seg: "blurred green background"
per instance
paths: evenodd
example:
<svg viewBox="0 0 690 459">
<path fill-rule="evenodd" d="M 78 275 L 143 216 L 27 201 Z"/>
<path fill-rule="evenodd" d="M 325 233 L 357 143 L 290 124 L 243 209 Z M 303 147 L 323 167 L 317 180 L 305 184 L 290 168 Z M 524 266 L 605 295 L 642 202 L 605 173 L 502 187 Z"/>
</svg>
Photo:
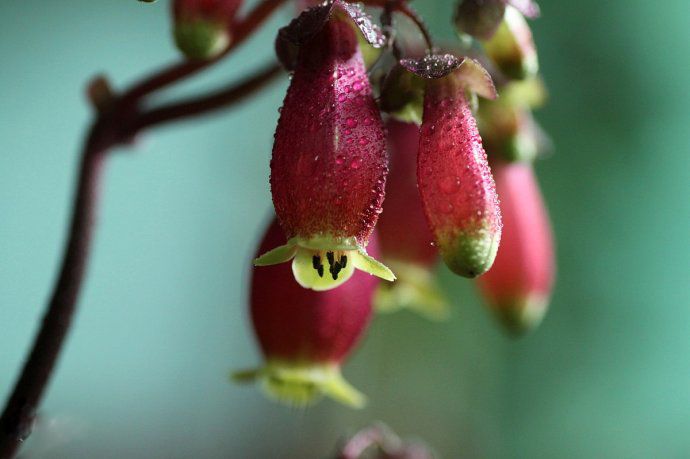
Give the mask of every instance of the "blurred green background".
<svg viewBox="0 0 690 459">
<path fill-rule="evenodd" d="M 555 155 L 537 166 L 558 239 L 559 279 L 550 313 L 538 332 L 518 341 L 505 336 L 482 309 L 469 282 L 440 272 L 456 307 L 449 323 L 433 324 L 406 313 L 377 318 L 358 353 L 345 368 L 346 377 L 372 399 L 368 408 L 357 413 L 327 401 L 308 411 L 293 411 L 266 401 L 256 389 L 229 384 L 228 370 L 255 365 L 259 359 L 247 320 L 245 288 L 249 257 L 269 209 L 268 164 L 277 112 L 287 85 L 286 77 L 256 98 L 224 113 L 162 128 L 141 138 L 137 147 L 116 152 L 108 169 L 94 253 L 75 326 L 41 412 L 39 426 L 23 452 L 26 458 L 326 458 L 342 435 L 379 418 L 403 435 L 423 437 L 445 458 L 635 458 L 690 457 L 690 268 L 689 263 L 690 197 L 690 4 L 687 0 L 541 1 L 543 16 L 533 24 L 551 100 L 537 115 L 558 146 Z M 168 2 L 145 5 L 132 0 L 0 2 L 0 397 L 10 389 L 36 327 L 58 265 L 75 177 L 79 146 L 91 115 L 82 94 L 86 79 L 104 71 L 118 89 L 177 56 L 169 37 Z M 244 74 L 272 58 L 272 34 L 289 16 L 286 10 L 227 62 L 176 91 L 192 92 Z M 420 0 L 417 6 L 440 35 L 449 36 L 450 3 Z"/>
</svg>

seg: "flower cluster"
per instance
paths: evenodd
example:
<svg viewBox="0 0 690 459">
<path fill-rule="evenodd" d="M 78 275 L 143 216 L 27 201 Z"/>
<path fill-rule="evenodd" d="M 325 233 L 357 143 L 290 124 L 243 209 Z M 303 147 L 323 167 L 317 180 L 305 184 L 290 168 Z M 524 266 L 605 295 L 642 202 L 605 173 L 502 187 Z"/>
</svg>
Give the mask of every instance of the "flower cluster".
<svg viewBox="0 0 690 459">
<path fill-rule="evenodd" d="M 529 0 L 460 0 L 453 19 L 463 40 L 443 47 L 434 45 L 421 20 L 405 1 L 366 0 L 364 5 L 380 13 L 380 26 L 360 6 L 341 0 L 330 0 L 306 9 L 278 33 L 275 52 L 292 77 L 276 128 L 270 170 L 270 184 L 275 213 L 256 254 L 251 283 L 251 319 L 266 363 L 258 369 L 235 374 L 237 380 L 258 380 L 272 397 L 294 405 L 306 405 L 325 395 L 358 408 L 365 398 L 342 378 L 339 367 L 363 334 L 373 310 L 392 311 L 407 307 L 435 320 L 448 316 L 449 302 L 433 275 L 440 260 L 455 274 L 476 280 L 481 296 L 509 330 L 521 332 L 534 327 L 543 316 L 552 289 L 554 268 L 552 239 L 548 219 L 531 164 L 550 144 L 530 112 L 544 101 L 545 91 L 538 75 L 538 61 L 532 35 L 525 18 L 539 15 L 537 4 Z M 404 15 L 419 27 L 419 36 L 402 37 L 395 24 Z"/>
</svg>

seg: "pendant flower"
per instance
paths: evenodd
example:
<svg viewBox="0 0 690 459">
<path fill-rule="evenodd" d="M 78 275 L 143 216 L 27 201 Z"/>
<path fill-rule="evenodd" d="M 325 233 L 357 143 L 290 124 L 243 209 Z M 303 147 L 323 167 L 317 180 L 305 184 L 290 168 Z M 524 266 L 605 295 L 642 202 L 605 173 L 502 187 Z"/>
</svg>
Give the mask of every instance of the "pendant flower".
<svg viewBox="0 0 690 459">
<path fill-rule="evenodd" d="M 500 250 L 492 269 L 476 281 L 480 291 L 506 328 L 513 332 L 523 332 L 538 325 L 546 312 L 555 276 L 555 266 L 552 234 L 548 216 L 531 163 L 507 163 L 496 161 L 492 164 L 503 217 L 503 233 Z"/>
<path fill-rule="evenodd" d="M 387 182 L 386 199 L 383 212 L 377 225 L 377 233 L 383 261 L 397 273 L 397 280 L 392 283 L 380 283 L 373 301 L 378 312 L 392 312 L 402 309 L 409 309 L 419 313 L 430 319 L 439 320 L 445 319 L 449 314 L 448 304 L 434 278 L 433 270 L 438 260 L 438 252 L 432 244 L 433 238 L 425 216 L 417 184 L 417 156 L 419 141 L 419 128 L 416 124 L 397 121 L 391 118 L 386 123 L 388 134 L 388 144 L 391 166 Z"/>
<path fill-rule="evenodd" d="M 257 266 L 271 265 L 292 260 L 292 268 L 296 281 L 304 287 L 316 290 L 332 289 L 348 281 L 356 268 L 387 280 L 396 279 L 390 270 L 367 254 L 366 247 L 381 210 L 388 168 L 383 127 L 378 108 L 374 100 L 355 32 L 348 20 L 335 13 L 316 34 L 299 48 L 295 70 L 283 105 L 275 136 L 271 166 L 271 189 L 275 211 L 288 240 L 287 244 L 272 249 L 255 260 Z"/>
<path fill-rule="evenodd" d="M 443 259 L 450 269 L 459 275 L 472 278 L 482 274 L 490 268 L 496 255 L 501 235 L 501 216 L 493 178 L 466 92 L 468 88 L 467 79 L 463 77 L 464 64 L 449 75 L 428 81 L 425 93 L 423 120 L 421 128 L 418 161 L 418 183 L 425 212 L 437 246 Z"/>
<path fill-rule="evenodd" d="M 498 67 L 503 74 L 512 79 L 523 79 L 536 76 L 539 69 L 537 52 L 530 27 L 522 13 L 511 6 L 506 6 L 503 20 L 494 34 L 487 40 L 483 41 L 484 49 L 487 55 Z"/>
<path fill-rule="evenodd" d="M 231 25 L 237 11 L 241 4 L 241 0 L 173 0 L 174 35 L 175 41 L 179 49 L 188 57 L 192 59 L 210 59 L 221 53 L 231 43 Z"/>
<path fill-rule="evenodd" d="M 352 407 L 363 407 L 366 398 L 344 380 L 340 372 L 341 364 L 356 344 L 369 323 L 372 311 L 371 298 L 378 282 L 377 278 L 361 273 L 355 273 L 350 281 L 336 289 L 320 292 L 302 288 L 295 283 L 288 267 L 283 264 L 253 270 L 251 285 L 251 316 L 255 334 L 265 359 L 265 365 L 259 369 L 235 374 L 235 379 L 242 381 L 259 380 L 268 395 L 282 402 L 299 406 L 311 404 L 325 395 Z M 270 226 L 259 248 L 259 253 L 284 242 L 286 237 L 275 219 Z M 376 250 L 373 238 L 370 248 Z"/>
</svg>

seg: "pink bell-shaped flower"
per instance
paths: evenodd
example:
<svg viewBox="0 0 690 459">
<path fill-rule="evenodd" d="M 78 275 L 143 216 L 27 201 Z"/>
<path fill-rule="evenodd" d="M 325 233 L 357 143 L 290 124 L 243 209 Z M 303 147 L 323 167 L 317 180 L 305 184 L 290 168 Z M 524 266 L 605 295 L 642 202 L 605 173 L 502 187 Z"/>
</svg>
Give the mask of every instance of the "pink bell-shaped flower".
<svg viewBox="0 0 690 459">
<path fill-rule="evenodd" d="M 388 134 L 388 147 L 390 158 L 390 171 L 387 181 L 384 208 L 376 228 L 383 262 L 396 272 L 397 280 L 392 283 L 381 283 L 376 294 L 374 304 L 378 312 L 392 312 L 401 309 L 409 309 L 435 320 L 446 318 L 448 314 L 447 302 L 435 280 L 433 271 L 438 259 L 438 252 L 432 244 L 433 238 L 425 216 L 417 184 L 417 155 L 419 143 L 419 126 L 413 123 L 400 122 L 392 118 L 386 122 Z"/>
<path fill-rule="evenodd" d="M 418 183 L 426 215 L 438 249 L 447 266 L 458 275 L 472 278 L 482 274 L 490 268 L 496 255 L 501 235 L 501 216 L 493 178 L 466 92 L 467 87 L 457 70 L 447 76 L 429 81 L 425 92 L 423 122 L 421 127 L 418 160 Z"/>
<path fill-rule="evenodd" d="M 493 267 L 476 282 L 480 291 L 492 309 L 509 330 L 516 332 L 526 331 L 538 325 L 545 313 L 551 293 L 555 275 L 555 265 L 552 233 L 548 216 L 532 166 L 527 163 L 506 163 L 497 161 L 492 163 L 498 194 L 501 200 L 501 207 L 503 219 L 503 234 L 500 249 Z"/>
<path fill-rule="evenodd" d="M 334 14 L 317 34 L 299 48 L 296 66 L 282 109 L 275 136 L 271 166 L 271 190 L 276 213 L 287 238 L 287 244 L 269 251 L 254 261 L 257 267 L 291 261 L 295 278 L 302 287 L 318 290 L 331 289 L 347 281 L 357 268 L 387 280 L 395 279 L 392 271 L 366 254 L 366 246 L 381 211 L 388 168 L 383 127 L 378 108 L 373 97 L 355 31 L 350 22 Z"/>
<path fill-rule="evenodd" d="M 322 292 L 302 288 L 295 282 L 288 266 L 280 264 L 268 267 L 254 268 L 251 283 L 251 317 L 255 334 L 265 360 L 264 366 L 257 370 L 236 373 L 235 378 L 241 381 L 258 380 L 269 396 L 292 405 L 306 405 L 314 402 L 324 395 L 354 407 L 362 407 L 365 401 L 364 396 L 346 382 L 340 374 L 340 365 L 356 344 L 370 321 L 372 311 L 371 300 L 379 279 L 361 272 L 355 273 L 349 282 L 337 288 Z M 275 219 L 270 226 L 259 248 L 260 252 L 284 243 L 286 237 Z M 369 248 L 376 251 L 375 238 Z"/>
</svg>

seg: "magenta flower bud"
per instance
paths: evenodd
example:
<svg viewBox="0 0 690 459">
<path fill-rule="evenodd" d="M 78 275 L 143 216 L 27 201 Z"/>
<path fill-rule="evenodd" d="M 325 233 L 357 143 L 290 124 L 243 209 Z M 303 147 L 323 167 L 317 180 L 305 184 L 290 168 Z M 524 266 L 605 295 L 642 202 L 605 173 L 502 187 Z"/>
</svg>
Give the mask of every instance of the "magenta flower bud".
<svg viewBox="0 0 690 459">
<path fill-rule="evenodd" d="M 425 94 L 418 161 L 418 184 L 427 218 L 440 254 L 449 268 L 460 276 L 475 277 L 487 271 L 493 263 L 501 236 L 501 216 L 494 182 L 466 93 L 466 86 L 456 72 L 445 77 L 429 81 Z"/>
<path fill-rule="evenodd" d="M 271 166 L 271 188 L 274 206 L 288 243 L 261 256 L 254 262 L 258 266 L 270 265 L 291 260 L 295 278 L 303 287 L 318 290 L 334 288 L 348 280 L 356 268 L 389 280 L 396 278 L 387 267 L 367 255 L 365 248 L 381 211 L 387 168 L 384 132 L 379 112 L 373 97 L 354 29 L 349 23 L 334 15 L 314 37 L 300 47 L 296 67 L 282 109 L 275 136 Z"/>
<path fill-rule="evenodd" d="M 386 123 L 388 134 L 388 146 L 390 158 L 390 172 L 387 180 L 386 199 L 384 203 L 384 210 L 377 225 L 377 232 L 382 255 L 382 260 L 396 272 L 397 280 L 392 283 L 383 283 L 379 285 L 374 302 L 377 312 L 392 312 L 403 308 L 413 310 L 431 319 L 439 320 L 448 317 L 448 304 L 435 281 L 433 270 L 438 260 L 438 252 L 432 244 L 433 238 L 425 216 L 419 191 L 417 187 L 417 156 L 419 141 L 419 128 L 416 124 L 399 122 L 391 118 Z"/>
<path fill-rule="evenodd" d="M 255 334 L 265 359 L 265 365 L 258 370 L 235 374 L 237 380 L 259 380 L 269 396 L 293 405 L 306 405 L 315 402 L 320 396 L 325 395 L 350 406 L 359 407 L 364 406 L 365 398 L 342 378 L 340 371 L 341 364 L 361 337 L 371 318 L 371 299 L 378 280 L 362 272 L 355 273 L 349 282 L 337 288 L 322 292 L 301 288 L 294 280 L 288 266 L 282 264 L 253 269 L 251 285 L 251 316 Z M 259 253 L 285 242 L 285 236 L 275 219 L 270 226 L 259 248 Z M 376 249 L 374 239 L 369 248 Z"/>
<path fill-rule="evenodd" d="M 174 33 L 175 41 L 179 49 L 188 57 L 192 59 L 210 59 L 221 53 L 231 42 L 231 25 L 234 19 L 235 15 L 241 4 L 241 0 L 173 0 Z"/>
<path fill-rule="evenodd" d="M 552 289 L 555 275 L 555 265 L 552 233 L 548 216 L 532 166 L 526 163 L 515 163 L 509 164 L 497 161 L 492 164 L 503 217 L 503 234 L 500 249 L 492 269 L 479 279 L 477 283 L 481 293 L 500 319 L 509 330 L 516 332 L 526 331 L 536 326 L 544 316 Z"/>
</svg>

